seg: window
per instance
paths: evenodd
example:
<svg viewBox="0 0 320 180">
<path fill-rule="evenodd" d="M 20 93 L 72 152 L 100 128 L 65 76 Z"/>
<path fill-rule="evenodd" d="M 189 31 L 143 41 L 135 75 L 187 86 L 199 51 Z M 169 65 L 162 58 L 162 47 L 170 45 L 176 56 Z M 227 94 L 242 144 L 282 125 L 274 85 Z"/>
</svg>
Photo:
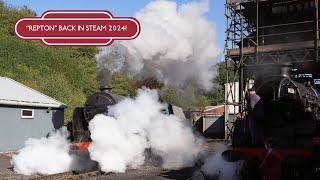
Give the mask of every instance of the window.
<svg viewBox="0 0 320 180">
<path fill-rule="evenodd" d="M 21 112 L 21 118 L 26 119 L 30 119 L 34 118 L 34 110 L 28 109 L 22 109 Z"/>
</svg>

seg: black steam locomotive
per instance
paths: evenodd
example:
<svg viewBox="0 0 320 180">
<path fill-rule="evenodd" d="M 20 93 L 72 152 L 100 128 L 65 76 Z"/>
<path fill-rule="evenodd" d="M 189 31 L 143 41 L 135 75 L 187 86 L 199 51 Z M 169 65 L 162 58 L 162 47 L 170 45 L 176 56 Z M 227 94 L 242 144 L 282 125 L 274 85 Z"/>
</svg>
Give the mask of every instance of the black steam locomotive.
<svg viewBox="0 0 320 180">
<path fill-rule="evenodd" d="M 290 66 L 283 66 L 279 75 L 265 77 L 257 81 L 254 87 L 257 93 L 262 99 L 265 118 L 260 120 L 262 125 L 264 139 L 274 139 L 274 140 L 278 147 L 309 147 L 313 146 L 313 140 L 319 133 L 319 119 L 318 115 L 320 104 L 320 94 L 312 85 L 309 80 L 303 83 L 301 83 L 294 80 L 290 77 Z M 233 142 L 234 146 L 247 146 L 250 144 L 248 136 L 248 122 L 244 121 L 239 121 L 235 128 Z"/>
<path fill-rule="evenodd" d="M 87 99 L 84 105 L 84 107 L 78 107 L 74 109 L 73 114 L 72 122 L 68 125 L 68 129 L 71 133 L 70 139 L 74 142 L 89 142 L 90 140 L 90 133 L 88 128 L 90 120 L 92 120 L 96 114 L 103 114 L 107 115 L 108 113 L 108 107 L 114 105 L 118 102 L 124 98 L 124 96 L 122 96 L 111 93 L 111 88 L 107 86 L 104 86 L 100 88 L 100 92 L 97 92 L 87 97 Z"/>
<path fill-rule="evenodd" d="M 276 179 L 315 179 L 320 178 L 320 125 L 319 116 L 320 98 L 319 93 L 310 81 L 298 82 L 300 79 L 292 79 L 290 73 L 291 71 L 290 66 L 282 66 L 279 73 L 275 75 L 267 76 L 256 80 L 254 87 L 257 93 L 261 98 L 263 106 L 264 118 L 260 119 L 261 123 L 263 137 L 265 141 L 263 146 L 259 147 L 251 145 L 251 137 L 248 125 L 249 123 L 247 119 L 238 119 L 235 123 L 235 128 L 233 132 L 232 146 L 229 150 L 225 151 L 222 155 L 226 161 L 233 162 L 240 160 L 244 160 L 245 162 L 242 168 L 242 177 L 245 179 L 262 179 L 261 173 L 267 174 Z"/>
<path fill-rule="evenodd" d="M 70 138 L 72 142 L 77 143 L 85 143 L 85 147 L 91 142 L 89 128 L 89 122 L 98 114 L 103 114 L 107 115 L 108 113 L 109 106 L 115 105 L 118 102 L 125 98 L 124 96 L 118 95 L 111 92 L 111 88 L 108 86 L 103 86 L 100 88 L 100 92 L 97 92 L 87 97 L 87 99 L 83 107 L 78 107 L 74 109 L 73 114 L 72 121 L 67 125 L 69 132 L 71 132 Z M 168 103 L 168 106 L 161 111 L 165 114 L 175 114 L 182 119 L 186 118 L 180 115 L 183 114 L 182 109 L 176 106 L 174 106 Z"/>
</svg>

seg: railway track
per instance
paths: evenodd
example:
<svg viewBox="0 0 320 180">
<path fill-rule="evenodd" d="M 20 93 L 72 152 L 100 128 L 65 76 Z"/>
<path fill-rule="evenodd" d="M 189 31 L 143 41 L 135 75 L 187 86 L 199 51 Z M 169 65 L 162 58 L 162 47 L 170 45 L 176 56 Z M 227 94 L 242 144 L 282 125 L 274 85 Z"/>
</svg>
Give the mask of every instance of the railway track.
<svg viewBox="0 0 320 180">
<path fill-rule="evenodd" d="M 32 180 L 44 180 L 42 179 L 51 180 L 49 179 L 56 180 L 64 180 L 66 179 L 71 180 L 82 179 L 86 179 L 92 177 L 103 175 L 105 175 L 106 174 L 100 171 L 94 171 L 78 172 L 74 171 L 72 172 L 68 172 L 56 174 L 51 175 L 41 176 L 33 178 L 29 178 Z"/>
</svg>

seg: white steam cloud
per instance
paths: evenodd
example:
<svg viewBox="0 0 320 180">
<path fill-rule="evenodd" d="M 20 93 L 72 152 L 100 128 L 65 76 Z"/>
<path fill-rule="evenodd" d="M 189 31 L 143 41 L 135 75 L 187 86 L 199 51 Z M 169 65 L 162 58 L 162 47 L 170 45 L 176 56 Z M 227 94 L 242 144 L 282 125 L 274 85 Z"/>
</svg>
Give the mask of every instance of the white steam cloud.
<svg viewBox="0 0 320 180">
<path fill-rule="evenodd" d="M 89 147 L 91 159 L 97 161 L 102 171 L 109 172 L 125 172 L 127 168 L 136 168 L 144 164 L 147 158 L 146 151 L 150 150 L 154 156 L 160 156 L 162 161 L 162 167 L 169 169 L 176 169 L 194 165 L 202 148 L 202 139 L 195 136 L 190 127 L 177 117 L 173 115 L 167 115 L 162 113 L 162 109 L 166 106 L 158 102 L 158 95 L 157 91 L 148 89 L 140 89 L 136 98 L 134 99 L 127 98 L 110 108 L 108 116 L 102 115 L 97 115 L 89 124 L 89 128 L 91 132 L 92 143 Z"/>
<path fill-rule="evenodd" d="M 14 167 L 14 171 L 18 173 L 27 175 L 38 174 L 44 174 L 44 175 L 60 173 L 70 171 L 73 160 L 73 157 L 69 153 L 70 146 L 67 140 L 69 134 L 66 128 L 62 128 L 47 138 L 36 139 L 30 138 L 25 143 L 25 147 L 21 149 L 17 155 L 13 156 L 11 163 Z"/>
<path fill-rule="evenodd" d="M 191 81 L 200 87 L 209 90 L 212 86 L 211 80 L 215 74 L 213 66 L 215 63 L 214 59 L 220 52 L 215 43 L 215 32 L 214 25 L 205 18 L 205 14 L 209 9 L 209 1 L 207 0 L 188 3 L 177 6 L 176 2 L 165 0 L 158 0 L 148 4 L 135 15 L 141 25 L 141 33 L 137 39 L 129 41 L 124 41 L 116 43 L 110 47 L 106 47 L 100 48 L 100 52 L 96 55 L 98 67 L 101 71 L 107 70 L 113 73 L 117 72 L 126 73 L 135 77 L 141 77 L 153 75 L 167 84 L 180 87 Z"/>
<path fill-rule="evenodd" d="M 89 170 L 95 168 L 97 161 L 101 170 L 107 172 L 124 172 L 129 168 L 137 168 L 147 162 L 151 157 L 159 160 L 162 167 L 169 169 L 176 169 L 193 165 L 199 156 L 202 149 L 203 139 L 194 134 L 191 127 L 186 124 L 186 122 L 173 115 L 164 114 L 163 110 L 167 105 L 158 102 L 158 93 L 156 90 L 144 89 L 139 89 L 136 99 L 126 98 L 115 105 L 110 107 L 108 116 L 100 114 L 95 116 L 89 123 L 92 141 L 88 149 L 91 160 L 76 153 L 72 153 L 70 149 L 70 143 L 67 139 L 69 134 L 65 127 L 49 135 L 51 136 L 38 139 L 29 138 L 25 143 L 25 146 L 10 160 L 15 172 L 26 175 L 41 174 L 46 175 L 60 173 L 75 170 Z"/>
<path fill-rule="evenodd" d="M 235 162 L 227 162 L 227 161 L 223 159 L 222 154 L 226 149 L 227 151 L 227 146 L 222 144 L 215 144 L 215 152 L 209 156 L 205 159 L 204 164 L 201 168 L 201 169 L 206 175 L 207 176 L 213 179 L 232 180 L 239 180 L 241 179 L 240 172 L 243 164 L 242 160 Z"/>
</svg>

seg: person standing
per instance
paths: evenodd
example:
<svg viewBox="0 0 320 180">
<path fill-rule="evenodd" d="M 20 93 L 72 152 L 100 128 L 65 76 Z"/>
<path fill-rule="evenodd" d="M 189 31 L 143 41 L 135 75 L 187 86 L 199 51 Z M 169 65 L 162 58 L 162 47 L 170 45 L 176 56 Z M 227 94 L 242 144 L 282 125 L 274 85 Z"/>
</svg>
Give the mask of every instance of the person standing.
<svg viewBox="0 0 320 180">
<path fill-rule="evenodd" d="M 262 101 L 260 97 L 253 88 L 250 88 L 246 94 L 247 106 L 247 112 L 248 112 L 247 116 L 249 124 L 249 128 L 251 137 L 251 142 L 253 146 L 263 146 L 263 129 L 262 127 L 264 115 L 263 105 Z"/>
</svg>

